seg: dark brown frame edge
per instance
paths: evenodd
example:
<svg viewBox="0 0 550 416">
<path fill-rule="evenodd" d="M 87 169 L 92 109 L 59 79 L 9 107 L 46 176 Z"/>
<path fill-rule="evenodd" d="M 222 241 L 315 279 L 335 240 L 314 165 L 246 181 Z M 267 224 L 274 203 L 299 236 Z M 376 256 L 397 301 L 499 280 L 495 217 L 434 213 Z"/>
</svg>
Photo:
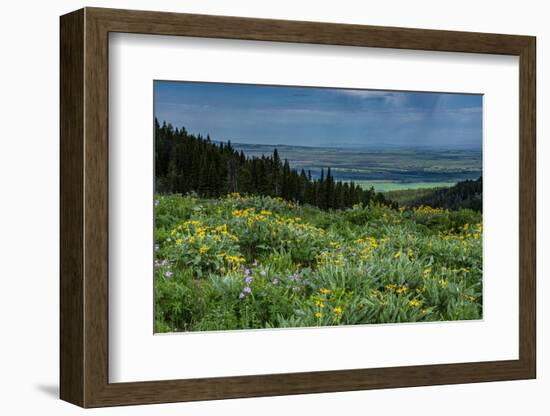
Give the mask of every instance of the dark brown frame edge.
<svg viewBox="0 0 550 416">
<path fill-rule="evenodd" d="M 60 192 L 60 398 L 83 407 L 92 407 L 341 391 L 525 379 L 536 378 L 536 296 L 535 257 L 536 185 L 535 170 L 536 42 L 534 37 L 523 36 L 321 23 L 92 8 L 85 8 L 63 16 L 60 20 L 60 114 Z M 520 181 L 519 356 L 517 360 L 281 374 L 126 383 L 108 383 L 108 36 L 109 32 L 116 32 L 357 46 L 512 55 L 519 56 L 520 70 Z"/>
</svg>

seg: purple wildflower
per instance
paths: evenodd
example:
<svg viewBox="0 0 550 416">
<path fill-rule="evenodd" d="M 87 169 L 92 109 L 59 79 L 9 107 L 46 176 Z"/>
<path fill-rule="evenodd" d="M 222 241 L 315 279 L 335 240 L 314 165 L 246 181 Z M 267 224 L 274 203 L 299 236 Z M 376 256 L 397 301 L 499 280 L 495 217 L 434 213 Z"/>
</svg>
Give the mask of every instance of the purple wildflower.
<svg viewBox="0 0 550 416">
<path fill-rule="evenodd" d="M 240 300 L 244 299 L 245 295 L 242 291 L 239 295 L 239 299 L 242 299 Z"/>
<path fill-rule="evenodd" d="M 294 274 L 289 277 L 291 281 L 298 281 L 300 278 L 298 274 Z"/>
<path fill-rule="evenodd" d="M 248 268 L 244 270 L 244 274 L 247 276 L 250 275 L 250 268 L 249 270 Z"/>
<path fill-rule="evenodd" d="M 168 278 L 169 278 L 174 274 L 169 270 L 165 272 L 165 276 Z"/>
<path fill-rule="evenodd" d="M 256 267 L 258 264 L 255 260 L 252 264 L 253 267 Z"/>
<path fill-rule="evenodd" d="M 245 278 L 245 282 L 248 286 L 251 282 L 252 284 L 253 278 L 251 276 L 249 276 Z"/>
<path fill-rule="evenodd" d="M 248 286 L 246 286 L 243 290 L 243 292 L 248 293 L 252 293 L 252 289 Z"/>
</svg>

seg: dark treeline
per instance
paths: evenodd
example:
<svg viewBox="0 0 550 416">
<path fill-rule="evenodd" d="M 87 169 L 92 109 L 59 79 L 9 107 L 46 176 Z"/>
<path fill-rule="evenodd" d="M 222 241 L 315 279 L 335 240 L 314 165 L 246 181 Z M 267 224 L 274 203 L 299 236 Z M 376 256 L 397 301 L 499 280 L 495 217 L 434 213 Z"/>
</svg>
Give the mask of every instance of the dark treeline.
<svg viewBox="0 0 550 416">
<path fill-rule="evenodd" d="M 482 212 L 482 177 L 476 180 L 468 180 L 460 182 L 449 188 L 439 189 L 430 194 L 417 199 L 410 205 L 413 206 L 428 205 L 428 206 L 444 208 L 451 210 L 457 210 L 461 208 L 467 208 Z"/>
<path fill-rule="evenodd" d="M 288 160 L 281 160 L 276 148 L 271 156 L 249 157 L 233 148 L 230 143 L 213 143 L 209 136 L 193 135 L 188 133 L 185 128 L 175 128 L 165 122 L 161 125 L 155 118 L 155 163 L 156 191 L 162 193 L 178 193 L 185 194 L 193 192 L 205 197 L 218 197 L 234 192 L 282 197 L 287 200 L 310 204 L 325 209 L 340 209 L 350 207 L 358 203 L 368 204 L 372 202 L 393 206 L 398 205 L 372 189 L 366 190 L 351 182 L 341 182 L 334 179 L 330 167 L 322 170 L 320 178 L 313 179 L 310 172 L 298 171 L 290 167 Z"/>
</svg>

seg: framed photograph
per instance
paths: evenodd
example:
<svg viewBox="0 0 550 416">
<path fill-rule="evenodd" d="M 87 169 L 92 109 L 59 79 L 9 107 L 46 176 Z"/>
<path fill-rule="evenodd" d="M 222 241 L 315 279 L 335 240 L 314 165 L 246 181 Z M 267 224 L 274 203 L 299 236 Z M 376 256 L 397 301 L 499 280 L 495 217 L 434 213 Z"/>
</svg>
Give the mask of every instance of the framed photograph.
<svg viewBox="0 0 550 416">
<path fill-rule="evenodd" d="M 83 407 L 92 407 L 526 379 L 536 378 L 535 199 L 535 37 L 461 32 L 90 8 L 61 16 L 61 137 L 60 398 Z"/>
</svg>

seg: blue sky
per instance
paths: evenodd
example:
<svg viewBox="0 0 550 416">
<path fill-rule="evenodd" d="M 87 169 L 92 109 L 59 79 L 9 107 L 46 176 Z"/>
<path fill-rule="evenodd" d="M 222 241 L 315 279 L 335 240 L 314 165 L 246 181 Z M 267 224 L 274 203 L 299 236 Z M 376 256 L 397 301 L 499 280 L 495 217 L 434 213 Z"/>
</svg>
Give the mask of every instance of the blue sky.
<svg viewBox="0 0 550 416">
<path fill-rule="evenodd" d="M 161 121 L 166 121 L 177 127 L 183 126 L 191 133 L 209 134 L 213 140 L 275 145 L 279 144 L 309 146 L 352 147 L 386 147 L 409 148 L 421 147 L 451 149 L 482 149 L 482 95 L 319 88 L 214 83 L 154 81 L 155 116 Z"/>
</svg>

